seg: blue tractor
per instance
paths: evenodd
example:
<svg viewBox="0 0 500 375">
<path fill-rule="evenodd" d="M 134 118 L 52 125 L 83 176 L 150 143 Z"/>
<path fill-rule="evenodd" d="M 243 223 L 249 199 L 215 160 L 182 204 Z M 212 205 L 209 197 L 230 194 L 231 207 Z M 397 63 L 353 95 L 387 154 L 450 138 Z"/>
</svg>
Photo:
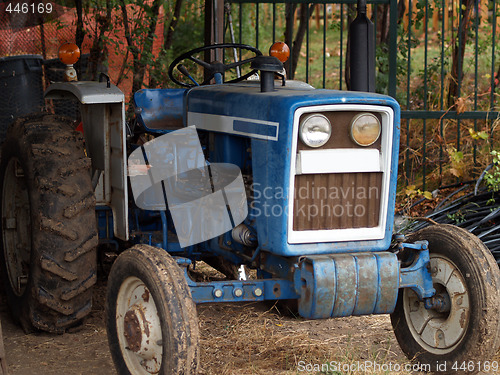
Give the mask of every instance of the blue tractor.
<svg viewBox="0 0 500 375">
<path fill-rule="evenodd" d="M 76 98 L 81 104 L 83 134 L 75 131 L 72 121 L 47 113 L 18 119 L 9 129 L 2 151 L 0 174 L 2 228 L 1 257 L 2 276 L 13 315 L 27 331 L 37 329 L 60 333 L 82 320 L 91 311 L 91 291 L 96 279 L 96 249 L 99 243 L 120 250 L 111 270 L 107 289 L 106 316 L 110 351 L 119 374 L 196 374 L 199 360 L 199 332 L 195 305 L 200 303 L 283 300 L 295 301 L 301 317 L 313 319 L 389 313 L 400 347 L 410 359 L 451 371 L 458 364 L 492 360 L 499 346 L 500 278 L 497 264 L 482 242 L 465 230 L 449 225 L 433 225 L 407 237 L 393 233 L 399 147 L 400 107 L 393 98 L 373 93 L 316 89 L 305 83 L 285 80 L 282 61 L 241 43 L 200 47 L 175 59 L 169 69 L 170 78 L 184 88 L 139 90 L 134 96 L 135 122 L 126 122 L 125 95 L 104 76 L 101 82 L 69 82 L 52 84 L 46 92 L 46 100 Z M 196 282 L 189 277 L 189 269 L 202 260 L 229 275 L 225 281 Z M 235 48 L 244 59 L 233 63 L 206 62 L 197 54 L 214 51 L 230 56 Z M 189 63 L 195 63 L 205 75 L 202 83 L 197 83 Z M 256 270 L 255 277 L 245 278 L 240 266 Z M 241 69 L 233 79 L 228 79 L 230 69 Z"/>
</svg>

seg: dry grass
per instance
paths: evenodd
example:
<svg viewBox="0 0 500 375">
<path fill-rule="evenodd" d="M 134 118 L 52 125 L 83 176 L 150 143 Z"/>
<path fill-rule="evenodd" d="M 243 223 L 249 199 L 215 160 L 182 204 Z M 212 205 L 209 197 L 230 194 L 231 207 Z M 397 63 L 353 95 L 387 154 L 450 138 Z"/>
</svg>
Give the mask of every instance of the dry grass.
<svg viewBox="0 0 500 375">
<path fill-rule="evenodd" d="M 408 364 L 397 344 L 389 322 L 388 316 L 354 317 L 314 321 L 291 317 L 286 317 L 278 313 L 275 306 L 270 308 L 262 303 L 251 303 L 236 305 L 207 305 L 198 307 L 202 338 L 201 342 L 202 354 L 203 374 L 231 375 L 236 374 L 298 374 L 302 373 L 339 374 L 386 374 L 386 371 L 356 371 L 359 363 L 371 362 L 383 365 Z M 355 371 L 335 371 L 335 366 L 348 366 Z M 394 371 L 390 374 L 410 374 L 411 372 Z"/>
<path fill-rule="evenodd" d="M 409 364 L 399 347 L 394 336 L 388 315 L 340 318 L 324 320 L 306 320 L 295 315 L 285 306 L 269 303 L 252 302 L 237 304 L 209 304 L 197 306 L 201 333 L 201 356 L 202 374 L 211 375 L 276 374 L 309 374 L 346 375 L 371 374 L 376 375 L 387 374 L 387 371 L 365 371 L 357 365 L 367 362 L 383 365 Z M 195 272 L 190 275 L 197 279 L 220 279 L 224 276 L 203 262 L 197 262 Z M 355 371 L 336 371 L 335 366 L 348 366 Z M 395 375 L 405 375 L 413 372 L 391 371 Z M 252 270 L 249 277 L 256 277 Z"/>
<path fill-rule="evenodd" d="M 197 306 L 201 333 L 201 370 L 200 375 L 235 375 L 260 374 L 264 375 L 303 374 L 348 375 L 413 375 L 421 373 L 407 371 L 357 370 L 358 364 L 375 363 L 381 366 L 409 364 L 399 347 L 394 336 L 388 315 L 353 317 L 323 320 L 309 320 L 284 315 L 284 311 L 275 306 L 261 303 L 243 303 L 239 304 L 210 304 Z M 61 335 L 38 334 L 24 335 L 20 328 L 14 325 L 8 315 L 6 306 L 0 303 L 0 309 L 10 374 L 15 375 L 48 375 L 71 374 L 78 375 L 97 374 L 114 374 L 106 337 L 104 319 L 104 302 L 105 282 L 99 281 L 96 290 L 96 299 L 93 312 L 80 331 Z M 221 276 L 200 263 L 197 271 L 206 273 L 208 278 Z M 334 371 L 330 363 L 351 367 L 352 371 Z"/>
</svg>

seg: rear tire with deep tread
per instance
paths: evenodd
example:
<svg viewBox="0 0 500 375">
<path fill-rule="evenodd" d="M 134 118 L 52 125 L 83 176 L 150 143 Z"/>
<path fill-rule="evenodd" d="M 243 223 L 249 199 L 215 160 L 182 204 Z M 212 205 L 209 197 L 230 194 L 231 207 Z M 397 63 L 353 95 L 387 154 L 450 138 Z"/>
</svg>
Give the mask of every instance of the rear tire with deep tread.
<svg viewBox="0 0 500 375">
<path fill-rule="evenodd" d="M 2 148 L 0 168 L 0 213 L 2 217 L 0 248 L 0 265 L 3 283 L 9 305 L 13 316 L 27 332 L 37 329 L 59 333 L 78 324 L 92 309 L 92 287 L 96 281 L 96 249 L 98 242 L 95 214 L 95 200 L 90 175 L 90 161 L 85 154 L 82 134 L 75 131 L 72 121 L 58 116 L 41 114 L 18 119 L 10 126 Z"/>
</svg>

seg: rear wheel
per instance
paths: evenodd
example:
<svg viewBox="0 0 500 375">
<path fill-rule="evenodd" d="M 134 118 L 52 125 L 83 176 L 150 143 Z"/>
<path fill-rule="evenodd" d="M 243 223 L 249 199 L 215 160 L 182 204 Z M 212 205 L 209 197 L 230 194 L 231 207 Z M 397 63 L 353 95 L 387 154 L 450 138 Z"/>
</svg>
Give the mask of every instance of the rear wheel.
<svg viewBox="0 0 500 375">
<path fill-rule="evenodd" d="M 164 250 L 145 245 L 136 245 L 119 255 L 112 267 L 108 282 L 106 305 L 106 312 L 108 339 L 111 354 L 118 373 L 123 375 L 178 374 L 188 375 L 197 373 L 199 358 L 199 332 L 196 307 L 193 301 L 185 278 L 175 260 Z"/>
<path fill-rule="evenodd" d="M 72 122 L 60 117 L 49 115 L 39 115 L 19 119 L 10 127 L 2 149 L 0 169 L 0 211 L 2 218 L 0 249 L 0 264 L 2 280 L 13 317 L 21 324 L 25 331 L 40 329 L 52 332 L 60 332 L 79 323 L 91 310 L 92 295 L 91 288 L 96 280 L 96 255 L 97 238 L 94 207 L 95 203 L 89 170 L 91 162 L 85 155 L 81 134 L 74 131 Z"/>
<path fill-rule="evenodd" d="M 430 366 L 434 372 L 454 373 L 464 369 L 459 367 L 469 363 L 478 364 L 493 360 L 500 343 L 500 300 L 498 288 L 500 287 L 500 272 L 494 258 L 485 246 L 477 237 L 462 229 L 451 225 L 433 225 L 409 236 L 408 241 L 429 240 L 430 262 L 430 269 L 436 294 L 448 301 L 449 308 L 442 312 L 432 309 L 426 309 L 415 293 L 410 289 L 401 290 L 395 311 L 390 317 L 396 337 L 404 353 L 411 359 Z M 483 369 L 477 367 L 466 369 L 479 371 Z"/>
</svg>

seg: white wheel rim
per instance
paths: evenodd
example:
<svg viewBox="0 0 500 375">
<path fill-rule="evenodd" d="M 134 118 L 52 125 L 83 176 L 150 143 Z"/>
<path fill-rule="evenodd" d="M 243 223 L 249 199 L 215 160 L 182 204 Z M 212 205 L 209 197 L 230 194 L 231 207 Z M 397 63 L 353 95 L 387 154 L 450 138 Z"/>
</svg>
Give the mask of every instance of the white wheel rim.
<svg viewBox="0 0 500 375">
<path fill-rule="evenodd" d="M 2 210 L 2 231 L 4 258 L 8 275 L 12 290 L 17 296 L 23 295 L 25 291 L 29 276 L 31 252 L 31 228 L 30 205 L 29 197 L 25 181 L 24 172 L 17 158 L 11 158 L 6 168 L 3 185 Z"/>
<path fill-rule="evenodd" d="M 433 309 L 429 310 L 425 309 L 424 303 L 419 300 L 415 292 L 408 288 L 403 291 L 403 304 L 406 321 L 413 337 L 424 349 L 431 353 L 441 355 L 451 352 L 460 344 L 467 330 L 470 316 L 469 294 L 465 280 L 458 268 L 449 258 L 438 254 L 430 254 L 431 273 L 435 290 L 448 293 L 452 307 L 448 313 L 440 313 Z"/>
<path fill-rule="evenodd" d="M 122 284 L 118 293 L 116 305 L 116 321 L 118 338 L 121 352 L 128 369 L 132 374 L 137 375 L 157 374 L 160 370 L 162 362 L 163 345 L 162 340 L 161 324 L 155 302 L 149 290 L 143 282 L 138 277 L 128 277 Z"/>
</svg>

